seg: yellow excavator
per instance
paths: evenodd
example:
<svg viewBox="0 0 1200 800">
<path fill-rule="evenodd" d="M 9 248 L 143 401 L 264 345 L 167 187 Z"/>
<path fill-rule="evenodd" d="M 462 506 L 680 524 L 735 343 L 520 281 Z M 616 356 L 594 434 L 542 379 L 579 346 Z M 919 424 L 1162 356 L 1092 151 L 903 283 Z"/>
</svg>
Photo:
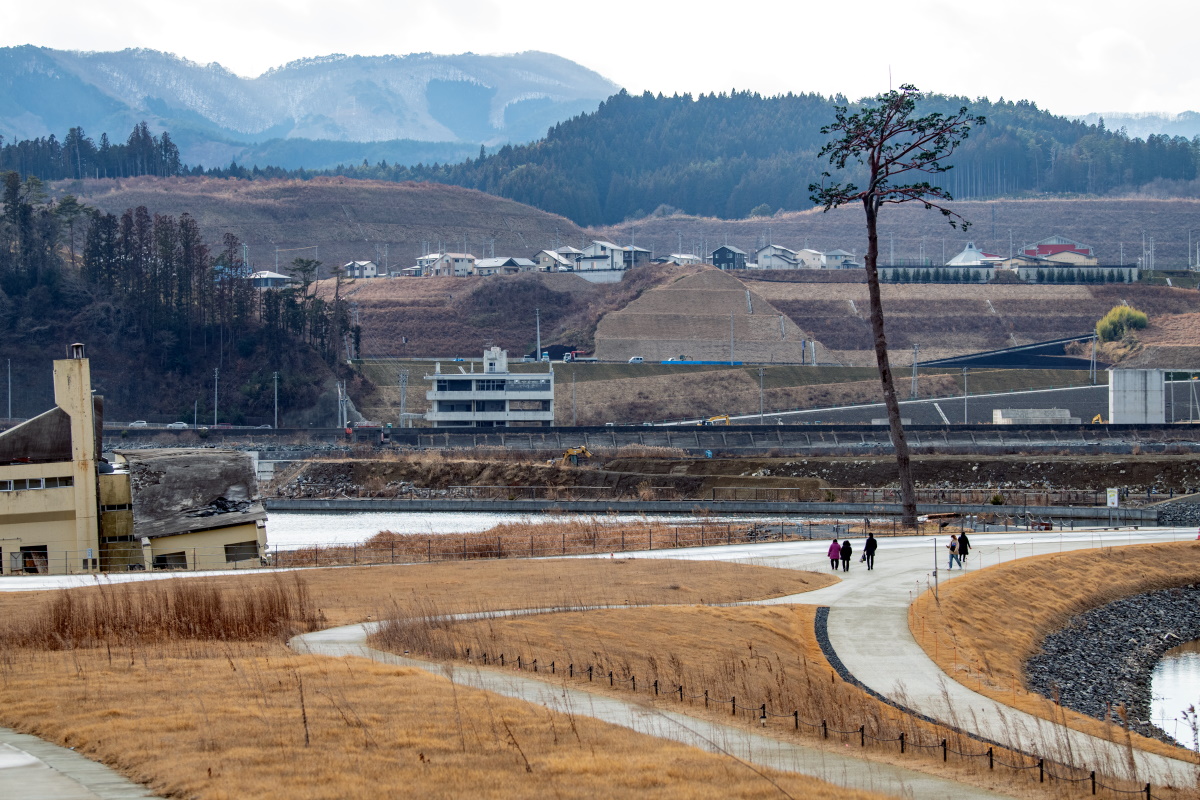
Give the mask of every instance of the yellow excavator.
<svg viewBox="0 0 1200 800">
<path fill-rule="evenodd" d="M 586 446 L 582 446 L 569 447 L 564 453 L 558 463 L 559 466 L 577 466 L 581 461 L 585 461 L 591 459 L 592 455 Z"/>
<path fill-rule="evenodd" d="M 730 416 L 727 414 L 723 414 L 710 417 L 698 424 L 702 426 L 709 426 L 721 424 L 728 425 L 730 424 Z"/>
<path fill-rule="evenodd" d="M 1093 425 L 1094 424 L 1108 424 L 1106 420 L 1103 419 L 1102 414 L 1096 414 L 1091 421 Z"/>
</svg>

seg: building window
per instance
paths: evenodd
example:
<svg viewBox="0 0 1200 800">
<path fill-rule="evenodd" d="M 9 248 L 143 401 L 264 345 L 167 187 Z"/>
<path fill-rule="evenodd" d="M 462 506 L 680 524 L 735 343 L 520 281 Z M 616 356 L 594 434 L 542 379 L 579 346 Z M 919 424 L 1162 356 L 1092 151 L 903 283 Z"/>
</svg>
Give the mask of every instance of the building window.
<svg viewBox="0 0 1200 800">
<path fill-rule="evenodd" d="M 257 559 L 259 555 L 258 545 L 257 541 L 242 542 L 224 545 L 225 554 L 227 562 L 233 562 Z"/>
<path fill-rule="evenodd" d="M 436 390 L 440 392 L 467 392 L 471 391 L 471 380 L 445 380 L 443 379 L 436 382 Z"/>
<path fill-rule="evenodd" d="M 476 391 L 504 391 L 506 384 L 505 380 L 489 379 L 485 379 L 476 381 Z"/>
<path fill-rule="evenodd" d="M 18 571 L 34 574 L 44 574 L 48 572 L 48 546 L 42 545 L 40 546 L 29 546 L 21 547 L 19 553 L 12 554 L 20 561 Z"/>
<path fill-rule="evenodd" d="M 180 550 L 179 552 L 156 554 L 153 560 L 153 567 L 156 569 L 187 569 L 188 565 L 187 561 L 186 552 Z"/>
</svg>

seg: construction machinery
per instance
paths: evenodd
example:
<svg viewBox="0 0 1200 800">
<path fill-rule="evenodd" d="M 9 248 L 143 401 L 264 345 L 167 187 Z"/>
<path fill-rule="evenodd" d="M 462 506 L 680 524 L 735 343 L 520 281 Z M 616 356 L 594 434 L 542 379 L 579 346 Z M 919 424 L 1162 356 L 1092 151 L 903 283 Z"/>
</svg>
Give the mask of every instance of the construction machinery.
<svg viewBox="0 0 1200 800">
<path fill-rule="evenodd" d="M 1107 424 L 1107 421 L 1103 419 L 1102 414 L 1096 414 L 1091 421 L 1092 424 Z"/>
<path fill-rule="evenodd" d="M 727 414 L 723 414 L 710 417 L 707 419 L 700 422 L 699 425 L 704 426 L 721 425 L 719 424 L 730 425 L 730 416 Z"/>
<path fill-rule="evenodd" d="M 569 447 L 558 462 L 559 466 L 578 466 L 581 461 L 585 461 L 591 459 L 592 455 L 586 446 L 581 446 Z"/>
</svg>

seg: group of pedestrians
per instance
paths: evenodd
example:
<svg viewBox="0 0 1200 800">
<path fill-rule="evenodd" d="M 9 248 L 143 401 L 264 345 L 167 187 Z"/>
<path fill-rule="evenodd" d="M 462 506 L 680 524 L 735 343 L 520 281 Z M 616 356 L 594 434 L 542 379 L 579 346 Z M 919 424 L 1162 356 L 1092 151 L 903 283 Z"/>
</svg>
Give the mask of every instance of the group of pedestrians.
<svg viewBox="0 0 1200 800">
<path fill-rule="evenodd" d="M 839 542 L 838 537 L 833 537 L 826 554 L 831 563 L 831 570 L 837 571 L 840 565 L 842 572 L 848 572 L 854 549 L 849 539 Z M 951 535 L 949 543 L 946 545 L 949 551 L 949 560 L 948 569 L 953 569 L 956 563 L 959 568 L 963 568 L 971 546 L 965 531 L 958 534 Z M 866 563 L 868 570 L 873 570 L 878 543 L 873 533 L 869 533 L 864 545 L 861 560 Z"/>
<path fill-rule="evenodd" d="M 839 544 L 837 537 L 833 537 L 827 555 L 831 561 L 831 569 L 836 572 L 840 562 L 842 571 L 848 572 L 850 563 L 853 553 L 853 546 L 848 539 Z M 861 560 L 865 562 L 869 571 L 873 569 L 875 555 L 878 545 L 873 533 L 868 533 L 868 537 L 864 544 Z"/>
</svg>

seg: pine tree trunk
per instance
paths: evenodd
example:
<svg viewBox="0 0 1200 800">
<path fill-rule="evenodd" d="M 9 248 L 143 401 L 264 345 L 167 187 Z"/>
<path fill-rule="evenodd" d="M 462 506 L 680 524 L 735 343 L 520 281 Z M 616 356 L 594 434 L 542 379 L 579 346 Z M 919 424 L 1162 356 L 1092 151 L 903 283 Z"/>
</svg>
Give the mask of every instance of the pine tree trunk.
<svg viewBox="0 0 1200 800">
<path fill-rule="evenodd" d="M 870 308 L 870 318 L 877 364 L 896 458 L 902 503 L 902 524 L 916 527 L 916 503 L 909 451 L 901 421 L 900 412 L 887 350 L 884 328 L 884 321 L 877 267 L 878 250 L 877 219 L 878 210 L 870 196 L 863 200 L 867 223 L 868 247 L 865 262 L 868 284 Z"/>
</svg>

